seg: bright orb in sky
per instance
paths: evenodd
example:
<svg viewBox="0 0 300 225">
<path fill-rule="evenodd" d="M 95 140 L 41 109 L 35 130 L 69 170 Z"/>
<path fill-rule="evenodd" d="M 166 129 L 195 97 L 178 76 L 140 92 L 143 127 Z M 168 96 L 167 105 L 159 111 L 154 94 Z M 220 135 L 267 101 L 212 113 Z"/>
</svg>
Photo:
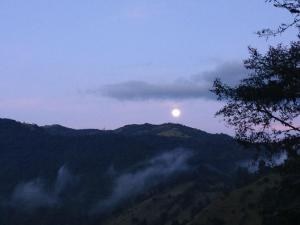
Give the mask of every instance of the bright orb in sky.
<svg viewBox="0 0 300 225">
<path fill-rule="evenodd" d="M 174 118 L 176 118 L 180 117 L 181 113 L 180 109 L 176 108 L 175 108 L 173 109 L 172 109 L 171 113 Z"/>
</svg>

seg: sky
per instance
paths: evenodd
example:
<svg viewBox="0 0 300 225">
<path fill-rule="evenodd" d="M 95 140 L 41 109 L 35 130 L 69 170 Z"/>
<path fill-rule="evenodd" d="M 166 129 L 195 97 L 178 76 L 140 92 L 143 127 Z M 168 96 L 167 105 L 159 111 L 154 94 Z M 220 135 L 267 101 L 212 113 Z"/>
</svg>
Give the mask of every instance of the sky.
<svg viewBox="0 0 300 225">
<path fill-rule="evenodd" d="M 216 76 L 230 84 L 235 84 L 247 74 L 241 62 L 248 57 L 248 46 L 256 47 L 264 53 L 268 46 L 281 42 L 286 43 L 295 38 L 295 32 L 291 29 L 275 39 L 266 40 L 257 36 L 254 32 L 267 27 L 274 28 L 281 23 L 292 20 L 287 12 L 274 8 L 263 0 L 217 0 L 213 1 L 185 0 L 88 0 L 84 1 L 74 0 L 0 0 L 0 117 L 41 125 L 56 124 L 77 128 L 113 129 L 128 124 L 152 123 L 157 124 L 170 122 L 183 124 L 213 133 L 232 133 L 231 128 L 225 126 L 221 118 L 213 116 L 222 105 L 209 91 Z M 170 111 L 176 106 L 183 112 L 179 118 L 172 118 Z"/>
</svg>

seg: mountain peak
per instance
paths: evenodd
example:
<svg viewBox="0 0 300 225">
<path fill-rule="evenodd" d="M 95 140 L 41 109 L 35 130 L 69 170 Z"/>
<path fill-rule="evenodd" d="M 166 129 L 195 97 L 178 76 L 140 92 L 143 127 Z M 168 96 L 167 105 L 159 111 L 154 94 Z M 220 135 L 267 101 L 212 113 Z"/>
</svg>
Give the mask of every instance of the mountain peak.
<svg viewBox="0 0 300 225">
<path fill-rule="evenodd" d="M 147 123 L 143 124 L 139 124 L 127 125 L 117 129 L 113 131 L 116 133 L 121 133 L 121 134 L 137 136 L 142 135 L 156 135 L 168 137 L 179 137 L 186 138 L 197 135 L 209 135 L 206 132 L 193 128 L 183 125 L 174 123 L 164 123 L 159 125 L 155 125 Z"/>
</svg>

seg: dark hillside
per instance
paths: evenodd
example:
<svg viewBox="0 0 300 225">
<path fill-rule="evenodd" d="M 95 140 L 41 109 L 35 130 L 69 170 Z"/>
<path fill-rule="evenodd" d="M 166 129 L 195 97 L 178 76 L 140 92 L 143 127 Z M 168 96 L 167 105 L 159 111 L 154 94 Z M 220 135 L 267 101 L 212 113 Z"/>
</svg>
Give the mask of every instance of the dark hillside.
<svg viewBox="0 0 300 225">
<path fill-rule="evenodd" d="M 89 224 L 90 218 L 108 213 L 116 207 L 129 203 L 133 200 L 158 187 L 172 188 L 172 184 L 183 184 L 196 180 L 200 183 L 208 182 L 212 185 L 216 184 L 229 185 L 232 181 L 232 176 L 239 161 L 250 158 L 252 154 L 243 149 L 230 136 L 219 134 L 209 134 L 199 130 L 176 124 L 149 125 L 130 125 L 111 131 L 103 131 L 91 129 L 83 130 L 77 130 L 56 125 L 40 127 L 36 125 L 22 123 L 6 119 L 0 119 L 0 177 L 2 184 L 0 188 L 0 219 L 7 225 L 13 224 L 32 225 L 40 223 L 48 224 L 59 223 L 63 221 L 74 224 Z"/>
</svg>

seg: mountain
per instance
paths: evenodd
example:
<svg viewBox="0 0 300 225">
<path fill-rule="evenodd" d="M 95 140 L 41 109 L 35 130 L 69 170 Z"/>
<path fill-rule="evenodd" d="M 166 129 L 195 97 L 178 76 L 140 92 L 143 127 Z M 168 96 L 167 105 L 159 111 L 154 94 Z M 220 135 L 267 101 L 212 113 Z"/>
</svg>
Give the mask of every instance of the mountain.
<svg viewBox="0 0 300 225">
<path fill-rule="evenodd" d="M 174 224 L 199 225 L 233 225 L 237 224 L 246 225 L 263 225 L 263 213 L 266 208 L 265 202 L 262 200 L 266 192 L 275 189 L 279 189 L 281 176 L 278 174 L 274 174 L 265 177 L 255 182 L 244 187 L 231 192 L 225 191 L 221 184 L 215 184 L 213 188 L 209 187 L 197 186 L 195 182 L 176 186 L 172 189 L 153 196 L 142 201 L 125 210 L 120 214 L 109 219 L 105 225 L 119 225 L 142 224 L 152 225 L 157 224 L 173 225 Z"/>
<path fill-rule="evenodd" d="M 104 225 L 130 225 L 128 224 L 149 225 L 161 224 L 168 225 L 241 225 L 283 225 L 300 224 L 300 162 L 298 158 L 287 162 L 282 166 L 269 170 L 268 174 L 256 175 L 250 175 L 251 179 L 241 187 L 231 189 L 225 186 L 226 182 L 220 180 L 220 179 L 200 181 L 201 177 L 194 177 L 194 179 L 187 182 L 182 182 L 165 189 L 153 193 L 149 195 L 109 218 Z M 241 177 L 245 178 L 245 174 Z"/>
<path fill-rule="evenodd" d="M 78 136 L 91 135 L 102 134 L 106 131 L 102 131 L 97 129 L 80 129 L 80 130 L 69 128 L 60 125 L 54 124 L 56 125 L 47 125 L 42 127 L 46 132 L 53 135 L 64 136 Z"/>
<path fill-rule="evenodd" d="M 22 123 L 8 119 L 0 119 L 0 179 L 2 184 L 0 188 L 0 224 L 28 225 L 43 224 L 100 224 L 113 213 L 120 212 L 122 208 L 174 189 L 174 193 L 178 188 L 187 194 L 190 187 L 196 190 L 200 187 L 198 195 L 206 199 L 215 198 L 220 192 L 232 188 L 236 171 L 240 161 L 249 159 L 254 155 L 237 144 L 234 139 L 227 135 L 221 134 L 210 134 L 203 131 L 178 124 L 171 124 L 153 125 L 149 124 L 137 125 L 128 125 L 115 130 L 104 130 L 89 129 L 79 130 L 68 128 L 58 125 L 44 126 Z"/>
<path fill-rule="evenodd" d="M 188 138 L 197 137 L 205 135 L 209 135 L 209 134 L 200 130 L 188 127 L 180 124 L 176 124 L 168 123 L 160 125 L 154 125 L 146 123 L 147 124 L 139 125 L 128 125 L 115 130 L 114 132 L 116 133 L 120 133 L 126 135 L 132 136 L 149 135 L 157 135 L 169 137 L 177 137 Z"/>
</svg>

